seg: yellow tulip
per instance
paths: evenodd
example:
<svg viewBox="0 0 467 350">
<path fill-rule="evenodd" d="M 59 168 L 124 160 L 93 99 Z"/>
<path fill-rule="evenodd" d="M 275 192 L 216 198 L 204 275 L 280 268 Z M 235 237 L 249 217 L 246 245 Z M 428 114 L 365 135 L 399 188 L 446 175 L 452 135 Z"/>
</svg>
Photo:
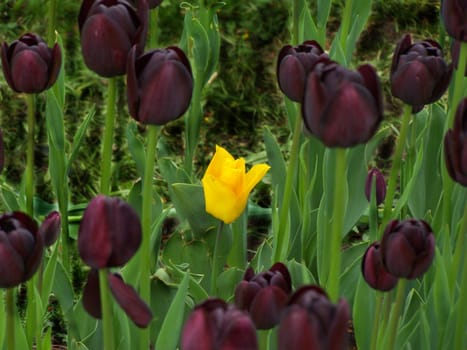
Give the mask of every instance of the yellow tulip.
<svg viewBox="0 0 467 350">
<path fill-rule="evenodd" d="M 245 170 L 245 160 L 242 158 L 234 159 L 232 155 L 222 147 L 216 145 L 216 151 L 207 169 L 202 181 L 205 199 L 205 206 L 208 213 L 228 224 L 236 220 L 244 210 L 247 204 L 248 196 L 254 187 L 264 176 L 270 167 L 266 164 L 260 164 L 254 165 L 247 173 Z"/>
</svg>

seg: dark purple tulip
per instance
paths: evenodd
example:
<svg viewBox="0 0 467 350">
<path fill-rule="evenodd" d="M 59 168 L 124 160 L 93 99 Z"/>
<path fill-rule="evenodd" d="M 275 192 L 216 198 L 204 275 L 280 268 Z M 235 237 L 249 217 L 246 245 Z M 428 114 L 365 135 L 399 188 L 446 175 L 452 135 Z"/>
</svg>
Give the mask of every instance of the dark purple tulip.
<svg viewBox="0 0 467 350">
<path fill-rule="evenodd" d="M 0 288 L 10 288 L 18 285 L 30 279 L 38 268 L 42 259 L 44 249 L 42 239 L 38 232 L 37 225 L 33 219 L 26 214 L 21 212 L 14 212 L 1 215 L 0 218 Z"/>
<path fill-rule="evenodd" d="M 146 1 L 142 0 L 137 0 L 138 6 L 136 10 L 127 0 L 83 0 L 78 18 L 82 52 L 85 62 L 89 69 L 104 77 L 113 77 L 125 74 L 128 54 L 134 45 L 139 53 L 141 53 L 144 47 L 146 39 L 148 22 L 148 9 Z"/>
<path fill-rule="evenodd" d="M 150 9 L 153 9 L 160 5 L 162 2 L 162 0 L 144 0 L 148 5 Z M 135 0 L 130 0 L 132 4 L 133 3 L 136 6 L 137 1 Z"/>
<path fill-rule="evenodd" d="M 382 173 L 376 168 L 371 168 L 368 173 L 365 184 L 365 196 L 370 203 L 371 198 L 372 186 L 373 178 L 376 186 L 376 201 L 377 205 L 381 204 L 384 200 L 386 195 L 386 185 L 384 177 Z"/>
<path fill-rule="evenodd" d="M 441 14 L 446 31 L 451 37 L 455 39 L 460 41 L 467 42 L 467 2 L 464 0 L 442 0 Z"/>
<path fill-rule="evenodd" d="M 239 310 L 220 299 L 209 299 L 195 307 L 185 323 L 182 334 L 181 345 L 181 350 L 233 350 L 237 349 L 248 350 L 254 350 L 258 349 L 255 326 L 247 314 Z"/>
<path fill-rule="evenodd" d="M 43 39 L 38 35 L 31 33 L 26 33 L 17 40 L 13 41 L 11 46 L 4 42 L 1 48 L 1 52 L 2 66 L 5 78 L 9 86 L 16 92 L 31 93 L 39 93 L 51 87 L 55 82 L 58 76 L 61 65 L 61 50 L 58 44 L 55 44 L 53 48 L 49 48 Z"/>
<path fill-rule="evenodd" d="M 61 230 L 61 219 L 59 211 L 54 211 L 49 213 L 39 228 L 39 233 L 42 237 L 45 246 L 51 246 L 58 238 L 59 234 Z"/>
<path fill-rule="evenodd" d="M 78 238 L 78 247 L 79 253 L 83 261 L 93 268 L 98 269 L 108 267 L 116 267 L 124 265 L 135 253 L 140 246 L 142 237 L 140 220 L 137 213 L 129 204 L 118 198 L 107 197 L 102 195 L 98 195 L 90 202 L 83 215 L 79 229 Z"/>
<path fill-rule="evenodd" d="M 400 99 L 405 103 L 412 106 L 414 112 L 420 111 L 425 104 L 430 104 L 437 101 L 444 94 L 448 87 L 452 73 L 452 65 L 448 65 L 444 59 L 442 50 L 440 46 L 436 41 L 429 39 L 413 43 L 410 34 L 406 34 L 399 42 L 395 50 L 392 61 L 390 77 L 391 83 L 391 91 L 394 96 Z"/>
<path fill-rule="evenodd" d="M 381 89 L 379 79 L 374 68 L 369 65 L 360 66 L 357 71 L 351 71 L 322 56 L 307 77 L 302 107 L 304 123 L 307 129 L 328 147 L 351 147 L 368 141 L 376 131 L 382 119 L 383 114 Z"/>
<path fill-rule="evenodd" d="M 109 273 L 108 278 L 110 289 L 112 294 L 119 305 L 138 327 L 143 328 L 148 326 L 152 319 L 152 312 L 131 286 L 125 283 L 119 274 Z M 97 270 L 93 269 L 88 274 L 87 282 L 83 291 L 83 306 L 88 313 L 95 318 L 102 319 L 102 312 L 100 298 L 99 276 Z"/>
<path fill-rule="evenodd" d="M 282 311 L 286 304 L 288 297 L 291 292 L 291 278 L 287 267 L 281 263 L 276 263 L 268 270 L 255 275 L 251 267 L 246 270 L 243 280 L 237 286 L 235 290 L 235 304 L 238 309 L 248 311 L 257 329 L 268 329 L 272 328 L 278 324 Z"/>
<path fill-rule="evenodd" d="M 321 288 L 314 286 L 304 286 L 297 290 L 292 296 L 281 320 L 278 331 L 278 350 L 302 349 L 325 350 L 344 350 L 348 349 L 348 336 L 347 331 L 350 314 L 348 303 L 342 298 L 337 305 L 331 303 L 326 294 Z"/>
<path fill-rule="evenodd" d="M 320 56 L 323 55 L 327 56 L 321 46 L 315 40 L 302 42 L 304 43 L 295 47 L 287 45 L 282 48 L 279 53 L 277 67 L 277 77 L 280 89 L 290 99 L 296 102 L 302 102 L 305 86 L 306 78 L 308 74 L 312 69 Z"/>
<path fill-rule="evenodd" d="M 383 263 L 382 259 L 380 246 L 379 242 L 375 242 L 370 245 L 364 254 L 361 267 L 363 276 L 368 285 L 374 289 L 382 291 L 388 291 L 394 288 L 398 282 L 398 278 L 390 274 L 386 269 Z"/>
<path fill-rule="evenodd" d="M 448 172 L 452 179 L 462 185 L 467 187 L 467 98 L 465 98 L 459 103 L 456 112 L 453 129 L 448 130 L 445 136 L 444 143 L 445 159 Z"/>
<path fill-rule="evenodd" d="M 422 275 L 427 271 L 431 264 L 434 256 L 435 244 L 435 239 L 431 228 L 424 220 L 409 219 L 402 221 L 394 220 L 387 225 L 381 243 L 381 253 L 385 267 L 389 273 L 396 277 L 414 279 Z"/>
<path fill-rule="evenodd" d="M 145 53 L 141 56 L 137 57 L 135 49 L 130 52 L 127 69 L 127 93 L 129 110 L 132 117 L 143 124 L 151 124 L 162 125 L 178 118 L 186 111 L 189 106 L 191 99 L 193 87 L 193 78 L 191 68 L 188 59 L 183 51 L 177 47 L 169 47 L 165 49 L 158 49 Z"/>
<path fill-rule="evenodd" d="M 460 46 L 461 42 L 457 40 L 453 40 L 451 46 L 451 55 L 454 67 L 457 69 L 458 69 L 458 63 L 460 51 Z M 467 77 L 467 66 L 464 73 L 464 76 Z"/>
</svg>

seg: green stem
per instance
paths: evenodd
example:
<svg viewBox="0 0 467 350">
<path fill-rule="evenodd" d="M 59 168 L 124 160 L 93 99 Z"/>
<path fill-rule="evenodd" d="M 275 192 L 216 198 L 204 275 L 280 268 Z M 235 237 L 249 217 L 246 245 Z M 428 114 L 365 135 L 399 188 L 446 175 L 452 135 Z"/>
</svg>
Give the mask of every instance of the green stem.
<svg viewBox="0 0 467 350">
<path fill-rule="evenodd" d="M 101 194 L 106 195 L 110 195 L 111 168 L 112 156 L 112 151 L 115 117 L 116 91 L 116 78 L 110 78 L 108 81 L 108 87 L 107 106 L 104 129 L 104 138 L 102 154 L 101 167 L 101 181 L 100 188 Z"/>
<path fill-rule="evenodd" d="M 330 261 L 328 278 L 327 283 L 327 290 L 332 301 L 337 302 L 339 295 L 340 272 L 341 268 L 341 248 L 345 211 L 345 201 L 341 198 L 345 192 L 346 176 L 346 149 L 338 148 L 334 151 L 336 152 L 335 177 L 333 205 L 332 228 L 331 243 L 329 247 L 330 250 L 328 256 Z"/>
<path fill-rule="evenodd" d="M 47 42 L 50 46 L 55 40 L 56 18 L 56 0 L 49 0 L 48 12 L 47 19 L 48 17 L 47 34 Z"/>
<path fill-rule="evenodd" d="M 403 110 L 402 123 L 399 136 L 397 140 L 395 152 L 390 172 L 386 196 L 384 204 L 384 210 L 383 219 L 381 227 L 382 231 L 389 221 L 391 217 L 392 212 L 393 202 L 395 195 L 398 175 L 401 166 L 401 162 L 404 149 L 407 137 L 408 129 L 412 113 L 412 106 L 405 104 Z"/>
<path fill-rule="evenodd" d="M 370 241 L 373 241 L 372 242 L 377 240 L 378 232 L 378 206 L 376 196 L 376 178 L 374 175 L 372 178 L 371 191 L 371 193 L 369 207 L 369 229 Z"/>
<path fill-rule="evenodd" d="M 15 311 L 14 292 L 14 288 L 9 288 L 5 290 L 6 304 L 6 330 L 7 346 L 7 350 L 15 350 Z"/>
<path fill-rule="evenodd" d="M 159 7 L 150 10 L 148 37 L 149 35 L 148 46 L 147 44 L 148 49 L 154 49 L 157 47 L 158 43 L 158 33 L 159 35 L 158 27 Z"/>
<path fill-rule="evenodd" d="M 300 5 L 301 1 L 297 0 L 293 0 L 293 13 L 292 34 L 292 42 L 295 46 L 299 44 L 299 34 L 300 14 L 301 9 Z"/>
<path fill-rule="evenodd" d="M 26 94 L 27 104 L 27 118 L 28 132 L 27 151 L 27 155 L 25 181 L 26 203 L 26 210 L 28 215 L 33 216 L 34 212 L 33 206 L 34 190 L 34 155 L 35 113 L 35 95 L 31 94 Z"/>
<path fill-rule="evenodd" d="M 287 256 L 290 234 L 288 227 L 290 203 L 293 190 L 293 183 L 297 167 L 300 146 L 302 122 L 301 118 L 296 112 L 295 119 L 295 124 L 289 162 L 286 176 L 284 192 L 280 210 L 280 219 L 274 247 L 273 259 L 272 263 L 285 260 Z"/>
<path fill-rule="evenodd" d="M 459 300 L 457 306 L 458 313 L 455 331 L 454 344 L 454 349 L 461 349 L 465 344 L 464 340 L 465 338 L 465 327 L 467 320 L 467 314 L 464 312 L 467 308 L 467 293 L 465 292 L 467 289 L 467 257 L 464 257 L 463 267 L 460 266 L 461 261 L 461 257 L 466 250 L 465 243 L 465 237 L 467 234 L 467 206 L 464 207 L 464 215 L 462 220 L 459 239 L 456 245 L 456 253 L 454 257 L 454 263 L 453 267 L 456 272 L 460 270 L 462 278 L 461 280 L 460 287 Z"/>
<path fill-rule="evenodd" d="M 100 297 L 102 314 L 102 318 L 104 341 L 104 350 L 115 349 L 114 345 L 113 328 L 113 316 L 112 303 L 110 298 L 111 294 L 108 279 L 109 270 L 105 268 L 99 270 L 99 281 Z"/>
<path fill-rule="evenodd" d="M 449 113 L 448 122 L 446 129 L 447 129 L 453 125 L 455 114 L 458 106 L 461 100 L 465 93 L 464 88 L 465 77 L 464 76 L 467 64 L 467 42 L 461 42 L 459 54 L 458 65 L 457 69 L 455 71 L 454 80 L 454 84 L 452 98 L 450 105 Z"/>
<path fill-rule="evenodd" d="M 269 349 L 269 345 L 270 331 L 272 330 L 257 330 L 258 348 L 260 350 L 267 350 Z"/>
<path fill-rule="evenodd" d="M 218 260 L 218 253 L 220 237 L 223 229 L 224 223 L 220 221 L 217 229 L 215 242 L 212 259 L 211 284 L 211 296 L 215 296 L 216 294 L 216 284 L 217 278 L 221 270 L 221 267 Z"/>
<path fill-rule="evenodd" d="M 353 5 L 353 0 L 346 0 L 345 4 L 342 21 L 341 23 L 340 34 L 340 44 L 342 49 L 346 56 L 347 56 L 346 47 L 347 39 L 349 32 L 351 17 Z"/>
<path fill-rule="evenodd" d="M 387 330 L 389 335 L 387 350 L 393 350 L 396 342 L 398 325 L 401 314 L 402 307 L 404 303 L 404 299 L 407 280 L 405 279 L 400 279 L 398 283 L 396 298 L 395 302 L 393 306 L 388 326 Z"/>
<path fill-rule="evenodd" d="M 377 295 L 376 304 L 373 322 L 373 326 L 371 338 L 371 343 L 370 350 L 376 350 L 377 348 L 377 343 L 378 335 L 380 327 L 381 311 L 384 302 L 384 298 L 385 294 L 381 292 L 377 291 Z"/>
</svg>

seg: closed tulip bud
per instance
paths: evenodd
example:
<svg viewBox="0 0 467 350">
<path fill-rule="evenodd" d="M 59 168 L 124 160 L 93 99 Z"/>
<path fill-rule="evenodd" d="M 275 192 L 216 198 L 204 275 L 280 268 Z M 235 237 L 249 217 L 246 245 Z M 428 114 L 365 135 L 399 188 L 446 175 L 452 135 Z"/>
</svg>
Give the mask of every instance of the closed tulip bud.
<svg viewBox="0 0 467 350">
<path fill-rule="evenodd" d="M 268 270 L 255 275 L 252 268 L 248 268 L 243 279 L 237 286 L 235 290 L 235 303 L 236 307 L 249 312 L 251 318 L 255 324 L 257 329 L 268 329 L 272 328 L 278 324 L 282 312 L 287 302 L 288 297 L 291 292 L 291 278 L 287 267 L 281 263 L 276 263 Z"/>
<path fill-rule="evenodd" d="M 152 50 L 138 57 L 135 49 L 132 50 L 129 56 L 127 68 L 127 93 L 129 110 L 132 117 L 143 124 L 163 125 L 182 116 L 188 108 L 191 100 L 193 85 L 193 78 L 190 64 L 184 52 L 177 47 L 169 47 L 165 49 Z"/>
<path fill-rule="evenodd" d="M 425 104 L 430 104 L 437 101 L 444 93 L 447 89 L 452 75 L 452 65 L 448 65 L 444 59 L 442 50 L 440 46 L 436 41 L 429 39 L 413 43 L 410 34 L 406 34 L 399 42 L 396 48 L 393 56 L 390 75 L 391 85 L 391 91 L 394 96 L 400 99 L 405 103 L 412 106 L 414 112 L 420 111 Z"/>
<path fill-rule="evenodd" d="M 129 204 L 118 198 L 107 197 L 102 195 L 97 195 L 88 205 L 83 215 L 80 225 L 78 235 L 78 247 L 79 253 L 83 261 L 93 268 L 98 269 L 108 267 L 116 267 L 124 265 L 135 253 L 140 246 L 142 237 L 140 220 L 137 213 Z"/>
<path fill-rule="evenodd" d="M 455 39 L 460 41 L 467 42 L 467 5 L 465 0 L 442 0 L 441 14 L 446 31 L 451 37 Z"/>
<path fill-rule="evenodd" d="M 28 32 L 16 40 L 10 45 L 3 43 L 1 49 L 2 66 L 5 78 L 9 86 L 16 92 L 31 93 L 39 93 L 51 87 L 55 82 L 58 76 L 61 65 L 61 51 L 59 45 L 55 44 L 53 48 L 49 48 L 45 42 L 40 36 Z"/>
<path fill-rule="evenodd" d="M 388 291 L 394 288 L 398 282 L 398 278 L 390 274 L 386 269 L 383 263 L 382 259 L 380 246 L 379 242 L 375 242 L 369 246 L 364 255 L 363 258 L 361 267 L 363 276 L 368 285 L 374 289 L 382 291 Z"/>
<path fill-rule="evenodd" d="M 279 325 L 278 336 L 278 350 L 302 349 L 325 350 L 344 350 L 348 349 L 348 336 L 347 331 L 350 314 L 348 303 L 342 299 L 336 305 L 330 302 L 326 294 L 321 288 L 314 286 L 304 286 L 299 289 L 292 295 Z"/>
<path fill-rule="evenodd" d="M 181 350 L 231 350 L 235 349 L 250 350 L 254 350 L 258 349 L 255 326 L 247 314 L 229 305 L 224 301 L 220 299 L 209 299 L 199 305 L 197 305 L 186 321 L 182 333 Z"/>
<path fill-rule="evenodd" d="M 26 214 L 21 212 L 14 212 L 1 215 L 0 218 L 0 288 L 11 288 L 29 280 L 37 270 L 42 259 L 43 253 L 43 244 L 41 236 L 38 233 L 37 225 L 33 219 Z"/>
<path fill-rule="evenodd" d="M 467 187 L 467 98 L 464 98 L 459 104 L 457 108 L 453 128 L 446 133 L 444 140 L 445 161 L 448 172 L 452 179 L 463 186 Z"/>
<path fill-rule="evenodd" d="M 296 102 L 302 102 L 305 86 L 306 78 L 308 74 L 312 69 L 320 56 L 323 55 L 327 57 L 320 45 L 315 40 L 302 42 L 304 43 L 295 47 L 287 45 L 282 48 L 279 53 L 277 67 L 277 77 L 280 89 L 290 99 Z"/>
<path fill-rule="evenodd" d="M 61 230 L 61 217 L 59 211 L 53 211 L 47 216 L 39 228 L 39 233 L 42 237 L 45 246 L 51 246 L 58 238 L 59 234 Z"/>
<path fill-rule="evenodd" d="M 327 147 L 351 147 L 368 141 L 376 131 L 382 119 L 383 114 L 381 89 L 379 79 L 374 68 L 369 65 L 360 66 L 357 71 L 351 71 L 322 56 L 307 77 L 302 107 L 302 113 L 306 129 L 323 142 Z"/>
<path fill-rule="evenodd" d="M 386 185 L 384 177 L 382 173 L 376 168 L 371 168 L 368 173 L 365 184 L 365 196 L 370 203 L 371 198 L 372 188 L 373 182 L 375 182 L 376 190 L 376 201 L 377 205 L 381 204 L 384 200 L 386 195 Z"/>
<path fill-rule="evenodd" d="M 138 7 L 136 10 L 127 0 L 83 0 L 78 18 L 82 52 L 86 66 L 102 77 L 113 77 L 125 74 L 128 54 L 134 45 L 139 53 L 143 51 L 146 39 L 148 20 L 148 6 L 145 0 L 137 0 Z"/>
<path fill-rule="evenodd" d="M 451 46 L 451 55 L 454 67 L 457 69 L 458 69 L 460 49 L 461 42 L 457 40 L 453 40 Z M 467 66 L 466 69 L 464 73 L 464 76 L 467 77 Z"/>
<path fill-rule="evenodd" d="M 435 239 L 431 228 L 424 220 L 409 219 L 404 221 L 395 220 L 389 223 L 385 229 L 381 243 L 381 252 L 384 264 L 388 272 L 397 277 L 410 279 L 414 279 L 422 275 L 427 271 L 431 264 L 434 256 L 435 244 Z"/>
</svg>

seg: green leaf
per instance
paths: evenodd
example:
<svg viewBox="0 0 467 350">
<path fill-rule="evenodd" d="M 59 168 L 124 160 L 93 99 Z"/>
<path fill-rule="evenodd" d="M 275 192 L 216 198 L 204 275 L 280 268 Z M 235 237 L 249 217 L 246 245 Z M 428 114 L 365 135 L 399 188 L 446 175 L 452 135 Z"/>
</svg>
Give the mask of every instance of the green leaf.
<svg viewBox="0 0 467 350">
<path fill-rule="evenodd" d="M 138 174 L 141 178 L 144 178 L 145 166 L 145 161 L 146 157 L 145 150 L 143 143 L 139 137 L 138 139 L 137 123 L 132 120 L 127 124 L 126 135 L 128 144 L 128 148 L 131 155 L 135 163 Z"/>
<path fill-rule="evenodd" d="M 266 126 L 263 131 L 265 145 L 268 157 L 269 164 L 271 165 L 270 173 L 272 180 L 272 187 L 279 190 L 278 200 L 280 202 L 283 196 L 285 183 L 286 173 L 286 165 L 279 146 L 271 132 Z"/>
<path fill-rule="evenodd" d="M 45 266 L 44 271 L 42 278 L 42 282 L 41 299 L 43 305 L 47 305 L 49 296 L 51 292 L 54 281 L 59 247 L 59 244 L 54 244 L 52 253 L 48 259 L 44 259 Z"/>
<path fill-rule="evenodd" d="M 361 275 L 360 276 L 356 285 L 355 297 L 352 309 L 353 317 L 353 324 L 355 332 L 356 341 L 358 349 L 370 349 L 371 338 L 374 325 L 375 307 L 376 296 L 376 292 L 368 286 Z M 380 314 L 375 316 L 381 316 Z"/>
<path fill-rule="evenodd" d="M 310 11 L 306 2 L 305 1 L 300 14 L 300 18 L 299 23 L 300 23 L 299 30 L 299 41 L 300 43 L 306 40 L 314 39 L 318 41 L 323 48 L 325 43 L 320 41 L 321 37 L 318 34 L 318 29 L 315 22 L 312 17 Z"/>
<path fill-rule="evenodd" d="M 218 278 L 217 283 L 217 297 L 226 300 L 227 302 L 231 302 L 233 298 L 236 285 L 242 280 L 243 275 L 243 271 L 238 268 L 234 267 L 226 270 L 222 272 Z"/>
<path fill-rule="evenodd" d="M 67 172 L 69 171 L 79 151 L 81 145 L 84 139 L 85 134 L 87 129 L 90 122 L 93 118 L 95 114 L 95 110 L 93 108 L 86 116 L 85 118 L 80 125 L 76 133 L 73 138 L 73 142 L 72 142 L 70 155 L 68 159 L 67 166 Z"/>
</svg>

